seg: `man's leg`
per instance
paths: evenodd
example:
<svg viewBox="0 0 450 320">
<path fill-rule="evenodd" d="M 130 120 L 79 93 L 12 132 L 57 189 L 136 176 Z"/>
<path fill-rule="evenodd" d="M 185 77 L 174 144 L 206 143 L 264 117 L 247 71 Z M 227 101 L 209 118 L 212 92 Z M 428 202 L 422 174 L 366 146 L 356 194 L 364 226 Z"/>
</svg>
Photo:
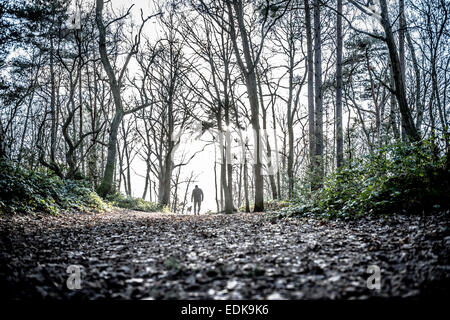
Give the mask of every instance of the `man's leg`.
<svg viewBox="0 0 450 320">
<path fill-rule="evenodd" d="M 201 206 L 201 201 L 199 201 L 198 204 L 198 214 L 199 214 Z"/>
<path fill-rule="evenodd" d="M 197 201 L 196 201 L 194 201 L 194 216 L 196 213 L 197 208 L 196 210 L 198 203 Z"/>
</svg>

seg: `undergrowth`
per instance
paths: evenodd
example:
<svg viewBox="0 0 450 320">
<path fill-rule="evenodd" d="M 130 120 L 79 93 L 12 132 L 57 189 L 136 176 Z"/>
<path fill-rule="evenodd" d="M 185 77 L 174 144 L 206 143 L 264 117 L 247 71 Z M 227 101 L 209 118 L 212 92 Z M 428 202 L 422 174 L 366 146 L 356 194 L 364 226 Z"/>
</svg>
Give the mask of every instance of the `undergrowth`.
<svg viewBox="0 0 450 320">
<path fill-rule="evenodd" d="M 340 218 L 349 219 L 369 215 L 388 215 L 397 213 L 410 214 L 425 214 L 435 211 L 440 211 L 450 208 L 450 199 L 449 170 L 446 166 L 446 158 L 437 155 L 433 144 L 429 141 L 424 141 L 420 143 L 411 144 L 400 142 L 382 147 L 366 158 L 356 159 L 337 172 L 328 176 L 325 180 L 322 188 L 314 192 L 309 191 L 307 187 L 299 188 L 297 197 L 289 207 L 279 209 L 272 214 L 278 217 L 295 216 L 311 216 L 328 219 Z"/>
<path fill-rule="evenodd" d="M 168 209 L 157 204 L 138 198 L 126 197 L 119 193 L 112 194 L 103 199 L 94 191 L 89 181 L 80 179 L 76 180 L 62 179 L 46 170 L 42 169 L 30 170 L 22 168 L 18 168 L 11 163 L 4 161 L 0 163 L 0 213 L 7 214 L 25 213 L 24 214 L 40 213 L 57 214 L 63 211 L 71 210 L 101 212 L 113 206 L 128 209 L 149 212 L 168 212 Z"/>
<path fill-rule="evenodd" d="M 138 198 L 128 197 L 123 195 L 119 193 L 115 193 L 106 197 L 107 200 L 114 206 L 121 208 L 139 211 L 150 212 L 169 212 L 169 210 L 165 207 L 153 202 L 143 200 L 142 198 Z"/>
<path fill-rule="evenodd" d="M 19 213 L 34 213 L 39 212 L 53 214 L 57 214 L 65 210 L 95 211 L 100 212 L 106 210 L 108 206 L 92 189 L 86 180 L 70 180 L 62 179 L 44 170 L 30 170 L 18 168 L 7 162 L 0 162 L 0 213 L 12 214 Z"/>
</svg>

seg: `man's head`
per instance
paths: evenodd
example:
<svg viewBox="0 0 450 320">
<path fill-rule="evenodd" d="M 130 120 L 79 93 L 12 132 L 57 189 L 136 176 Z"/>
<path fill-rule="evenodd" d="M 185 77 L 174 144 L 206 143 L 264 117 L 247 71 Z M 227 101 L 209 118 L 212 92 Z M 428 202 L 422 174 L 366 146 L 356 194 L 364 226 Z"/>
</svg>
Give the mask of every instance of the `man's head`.
<svg viewBox="0 0 450 320">
<path fill-rule="evenodd" d="M 195 188 L 198 188 L 198 185 L 195 185 Z"/>
</svg>

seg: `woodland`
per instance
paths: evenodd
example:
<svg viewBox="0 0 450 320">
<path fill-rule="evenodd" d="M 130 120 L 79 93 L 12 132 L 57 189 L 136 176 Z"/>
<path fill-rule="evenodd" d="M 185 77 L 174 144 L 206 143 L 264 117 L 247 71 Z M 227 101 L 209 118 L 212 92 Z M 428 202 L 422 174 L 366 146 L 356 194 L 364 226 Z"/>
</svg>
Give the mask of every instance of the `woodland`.
<svg viewBox="0 0 450 320">
<path fill-rule="evenodd" d="M 450 1 L 443 0 L 0 0 L 0 296 L 6 299 L 344 299 L 449 297 L 450 133 Z M 193 215 L 190 194 L 198 184 L 206 195 L 200 215 Z M 70 270 L 79 270 L 74 283 Z"/>
</svg>

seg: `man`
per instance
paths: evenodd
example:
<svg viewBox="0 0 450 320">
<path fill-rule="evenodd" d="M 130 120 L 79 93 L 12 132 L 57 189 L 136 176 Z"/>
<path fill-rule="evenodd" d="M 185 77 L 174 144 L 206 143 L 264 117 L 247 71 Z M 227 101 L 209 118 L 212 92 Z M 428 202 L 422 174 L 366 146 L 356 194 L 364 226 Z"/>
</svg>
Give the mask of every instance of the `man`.
<svg viewBox="0 0 450 320">
<path fill-rule="evenodd" d="M 202 189 L 198 188 L 198 186 L 197 184 L 192 192 L 191 201 L 195 202 L 194 203 L 194 215 L 197 214 L 199 214 L 201 205 L 201 201 L 202 202 L 204 197 Z"/>
</svg>

